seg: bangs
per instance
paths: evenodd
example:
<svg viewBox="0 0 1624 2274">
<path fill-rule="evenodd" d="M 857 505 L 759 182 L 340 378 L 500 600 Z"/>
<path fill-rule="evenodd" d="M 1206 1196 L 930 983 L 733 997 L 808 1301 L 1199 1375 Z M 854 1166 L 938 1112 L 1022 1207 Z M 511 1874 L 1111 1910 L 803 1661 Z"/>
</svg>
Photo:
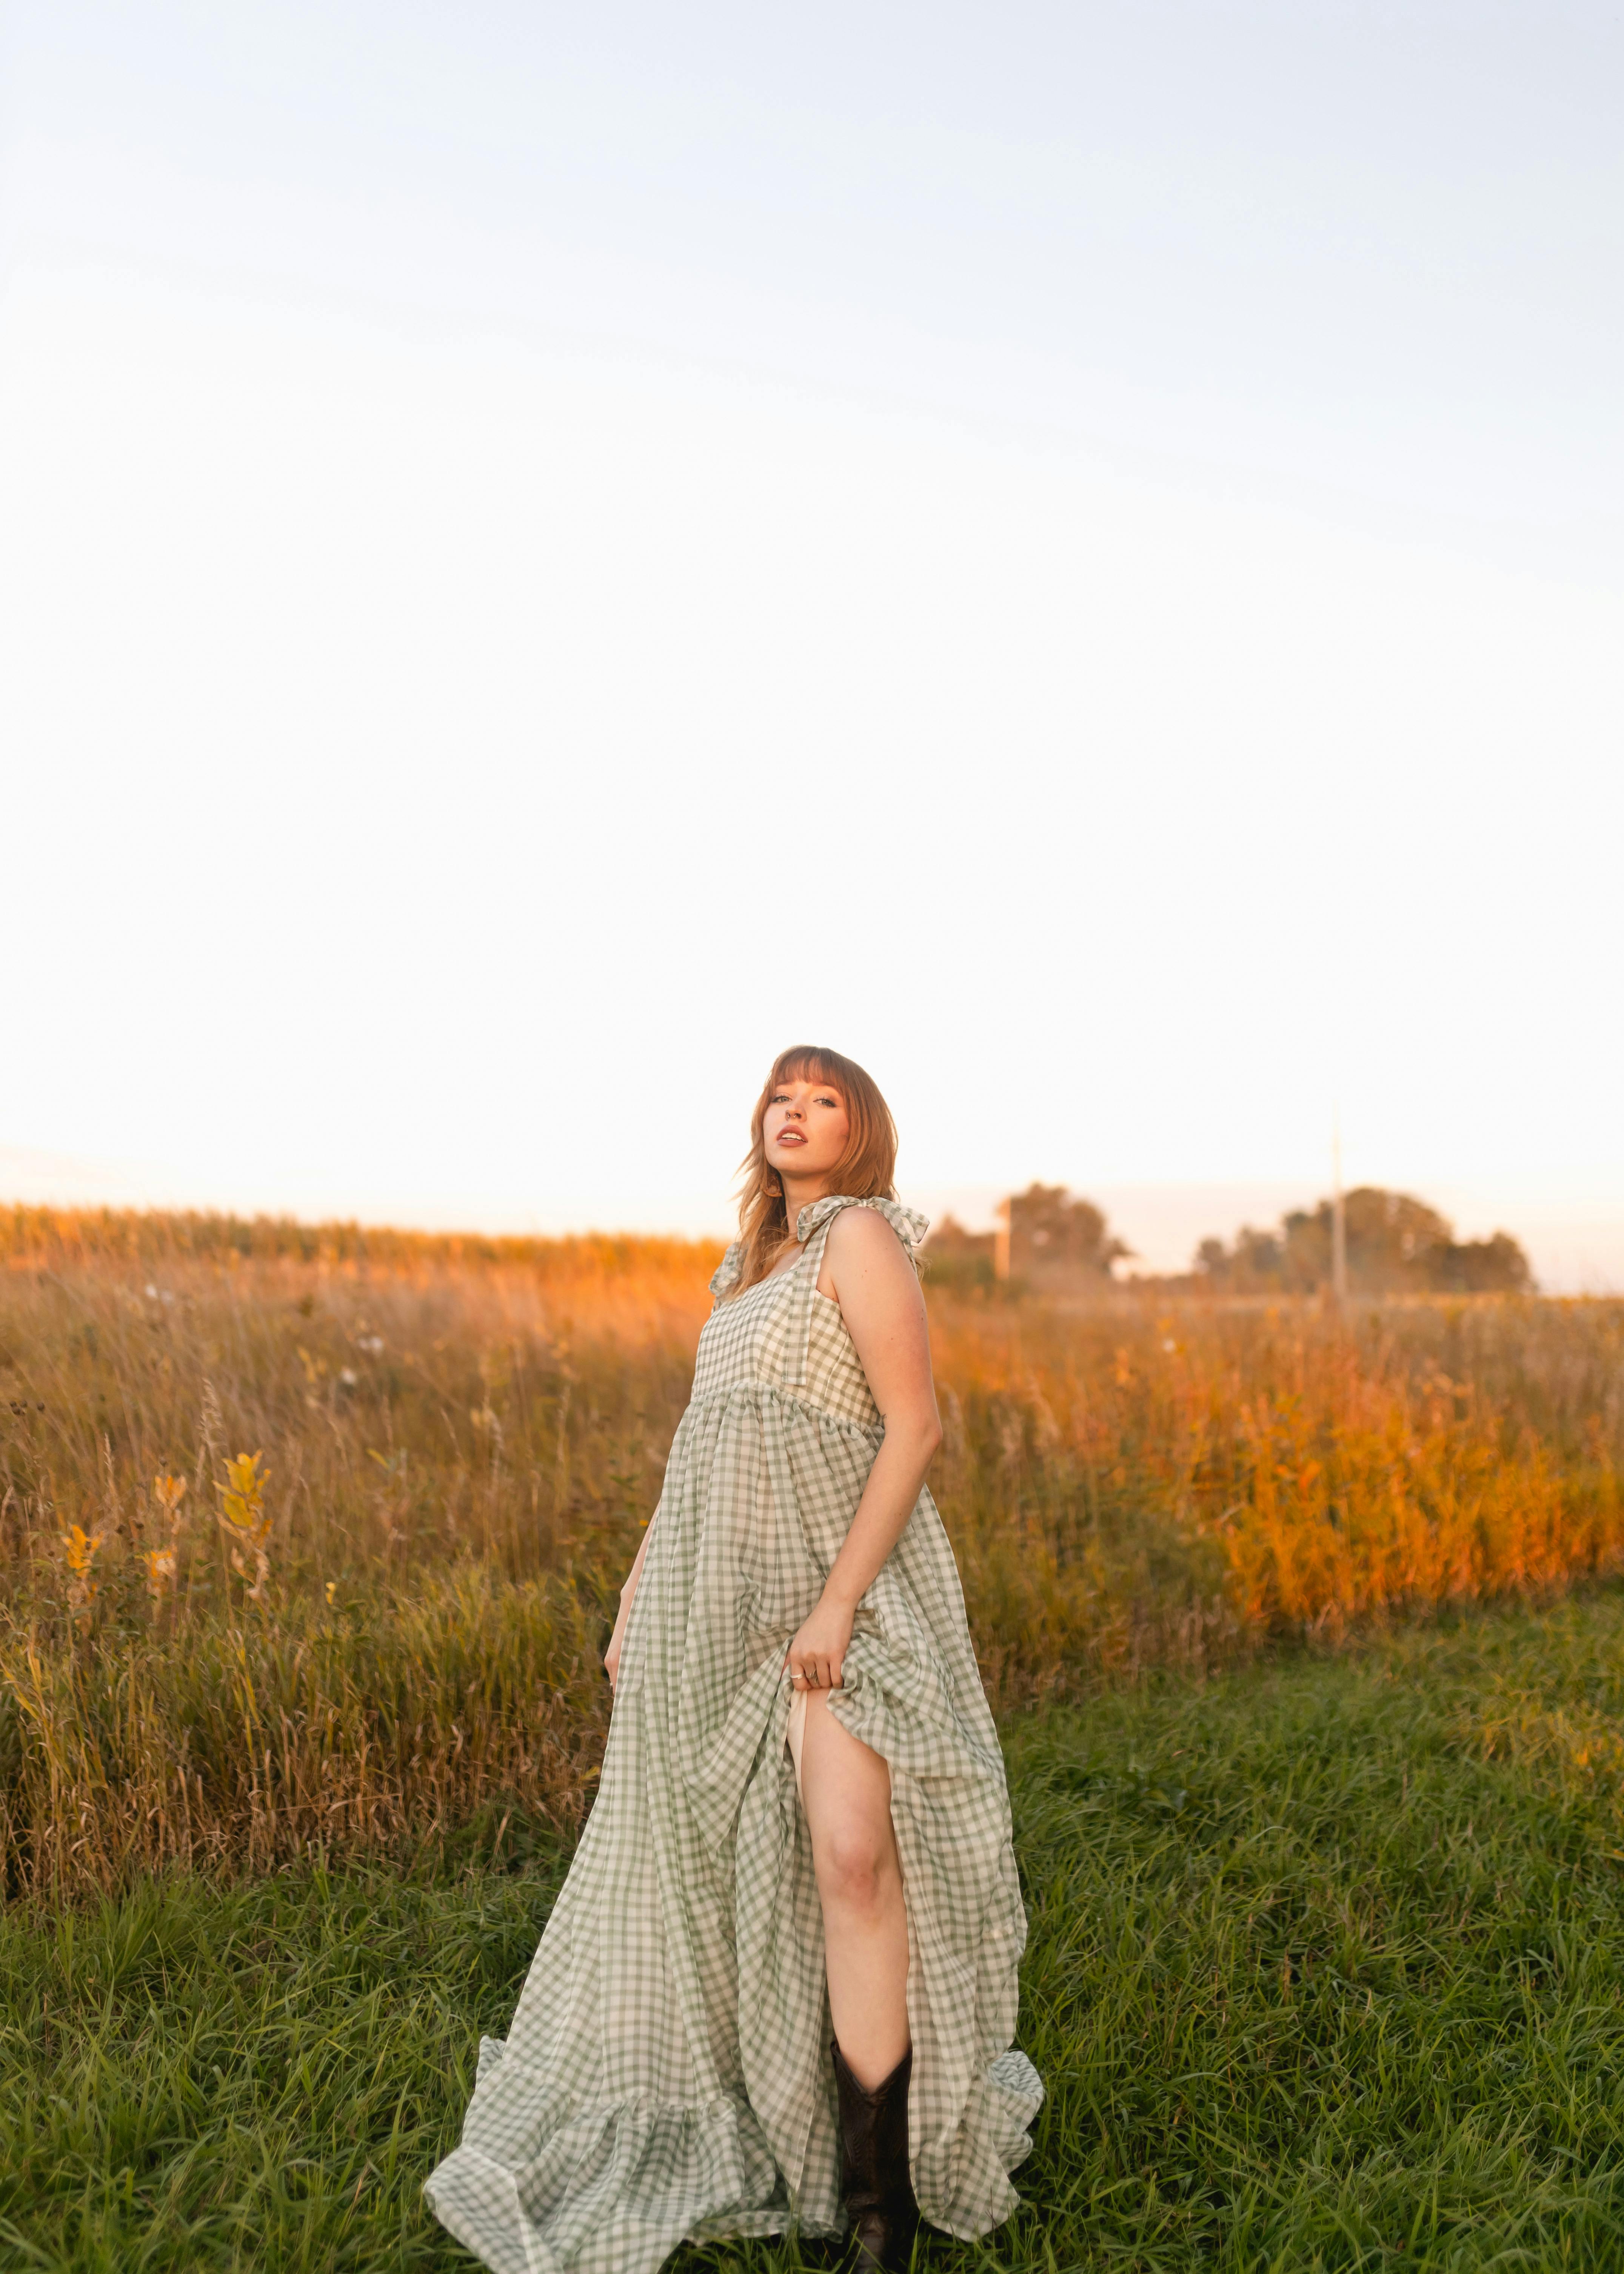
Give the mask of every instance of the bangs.
<svg viewBox="0 0 1624 2274">
<path fill-rule="evenodd" d="M 853 1103 L 852 1086 L 844 1073 L 844 1062 L 837 1053 L 823 1050 L 815 1046 L 801 1046 L 785 1052 L 775 1061 L 768 1085 L 770 1089 L 787 1081 L 796 1080 L 832 1087 L 838 1091 L 848 1106 Z"/>
</svg>

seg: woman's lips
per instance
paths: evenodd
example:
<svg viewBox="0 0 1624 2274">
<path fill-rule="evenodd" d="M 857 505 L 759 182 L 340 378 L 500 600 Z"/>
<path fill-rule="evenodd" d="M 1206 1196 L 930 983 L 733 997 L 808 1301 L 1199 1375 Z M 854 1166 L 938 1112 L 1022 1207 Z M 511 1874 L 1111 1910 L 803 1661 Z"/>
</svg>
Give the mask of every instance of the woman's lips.
<svg viewBox="0 0 1624 2274">
<path fill-rule="evenodd" d="M 785 1131 L 778 1133 L 773 1141 L 781 1146 L 787 1145 L 804 1145 L 808 1141 L 803 1133 L 796 1131 Z"/>
</svg>

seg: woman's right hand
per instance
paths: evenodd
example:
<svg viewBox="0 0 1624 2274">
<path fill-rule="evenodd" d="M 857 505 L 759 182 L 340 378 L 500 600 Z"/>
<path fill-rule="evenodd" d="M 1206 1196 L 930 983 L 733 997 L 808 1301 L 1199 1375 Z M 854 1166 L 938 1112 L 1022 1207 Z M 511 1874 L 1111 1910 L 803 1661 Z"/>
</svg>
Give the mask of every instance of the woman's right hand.
<svg viewBox="0 0 1624 2274">
<path fill-rule="evenodd" d="M 613 1690 L 616 1684 L 622 1648 L 630 1608 L 630 1598 L 635 1590 L 629 1586 L 623 1593 L 620 1608 L 604 1659 L 605 1668 Z"/>
<path fill-rule="evenodd" d="M 604 1658 L 604 1666 L 613 1690 L 617 1684 L 620 1662 L 632 1606 L 635 1595 L 637 1575 L 635 1570 L 621 1593 L 618 1613 Z"/>
<path fill-rule="evenodd" d="M 616 1685 L 622 1646 L 638 1585 L 653 1532 L 651 1518 L 644 1534 L 627 1582 L 620 1593 L 618 1613 L 604 1660 L 605 1668 L 613 1690 Z"/>
</svg>

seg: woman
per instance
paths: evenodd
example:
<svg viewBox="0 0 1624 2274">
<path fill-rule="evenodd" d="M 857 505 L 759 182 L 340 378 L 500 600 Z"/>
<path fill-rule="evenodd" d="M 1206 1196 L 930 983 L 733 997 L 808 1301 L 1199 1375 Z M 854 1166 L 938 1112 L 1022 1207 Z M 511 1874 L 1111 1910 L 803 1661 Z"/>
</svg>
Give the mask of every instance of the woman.
<svg viewBox="0 0 1624 2274">
<path fill-rule="evenodd" d="M 926 1225 L 893 1197 L 895 1125 L 871 1078 L 832 1050 L 801 1048 L 780 1057 L 755 1112 L 737 1241 L 724 1258 L 661 1498 L 628 1581 L 605 1660 L 616 1698 L 598 1797 L 504 2042 L 485 2040 L 461 2146 L 432 2173 L 425 2193 L 441 2222 L 499 2274 L 650 2274 L 681 2240 L 854 2230 L 860 2267 L 906 2267 L 920 2217 L 960 2237 L 983 2234 L 1017 2203 L 1007 2173 L 1026 2153 L 1042 2087 L 1011 2041 L 1024 1928 L 1001 1756 L 971 1646 L 952 1554 L 922 1478 L 940 1435 L 914 1250 Z"/>
</svg>

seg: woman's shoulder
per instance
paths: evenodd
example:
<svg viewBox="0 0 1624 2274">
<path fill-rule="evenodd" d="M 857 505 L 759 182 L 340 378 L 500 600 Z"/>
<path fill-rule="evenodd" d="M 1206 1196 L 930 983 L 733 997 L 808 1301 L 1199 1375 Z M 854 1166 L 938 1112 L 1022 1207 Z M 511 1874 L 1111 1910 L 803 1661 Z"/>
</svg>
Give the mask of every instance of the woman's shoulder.
<svg viewBox="0 0 1624 2274">
<path fill-rule="evenodd" d="M 844 1200 L 831 1212 L 826 1252 L 832 1260 L 895 1254 L 899 1247 L 911 1260 L 928 1228 L 927 1219 L 896 1201 L 880 1197 Z"/>
<path fill-rule="evenodd" d="M 884 1251 L 894 1252 L 898 1245 L 896 1232 L 876 1209 L 858 1203 L 842 1209 L 831 1223 L 826 1252 L 831 1258 L 846 1255 L 872 1254 Z"/>
</svg>

